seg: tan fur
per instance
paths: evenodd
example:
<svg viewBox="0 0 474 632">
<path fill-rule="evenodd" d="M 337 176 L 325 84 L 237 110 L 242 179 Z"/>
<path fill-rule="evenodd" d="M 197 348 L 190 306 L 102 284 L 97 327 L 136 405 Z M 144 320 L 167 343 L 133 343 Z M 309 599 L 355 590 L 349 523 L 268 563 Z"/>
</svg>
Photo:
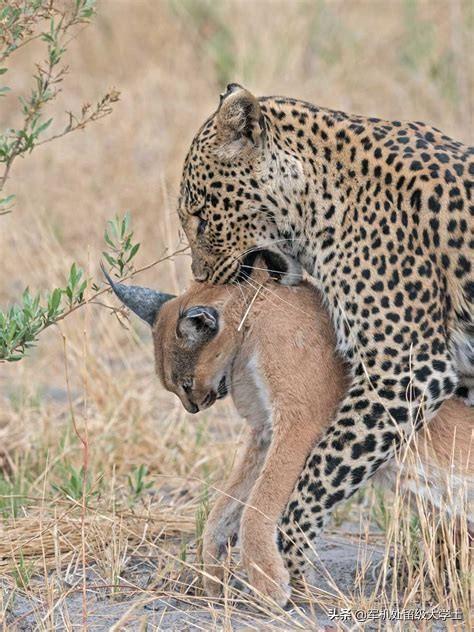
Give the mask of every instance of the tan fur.
<svg viewBox="0 0 474 632">
<path fill-rule="evenodd" d="M 319 437 L 329 425 L 349 383 L 347 368 L 335 351 L 335 337 L 329 317 L 316 290 L 306 282 L 296 287 L 284 287 L 262 277 L 252 281 L 253 287 L 194 285 L 183 295 L 163 306 L 154 328 L 157 373 L 165 387 L 178 395 L 189 411 L 190 399 L 199 404 L 204 401 L 209 390 L 216 387 L 216 379 L 227 367 L 232 381 L 231 393 L 238 412 L 247 420 L 249 426 L 228 479 L 222 487 L 209 517 L 204 536 L 205 589 L 209 595 L 217 595 L 221 590 L 222 568 L 219 564 L 229 541 L 235 541 L 239 528 L 243 562 L 251 585 L 258 591 L 284 605 L 288 596 L 288 574 L 277 548 L 277 525 L 309 453 Z M 419 435 L 417 465 L 427 479 L 424 483 L 436 487 L 438 501 L 446 497 L 449 476 L 455 474 L 461 482 L 474 475 L 473 460 L 470 456 L 474 421 L 474 411 L 455 399 L 444 403 L 428 430 Z M 175 332 L 179 315 L 192 305 L 212 305 L 219 313 L 220 322 L 218 334 L 200 348 L 193 372 L 195 384 L 191 395 L 185 393 L 179 383 L 186 375 L 172 375 L 175 357 L 187 352 Z M 405 456 L 401 465 L 393 461 L 383 468 L 379 478 L 392 484 L 401 469 L 402 485 L 416 491 L 416 473 Z M 242 327 L 242 319 L 255 293 L 255 288 L 264 281 Z M 181 371 L 189 371 L 185 363 Z"/>
</svg>

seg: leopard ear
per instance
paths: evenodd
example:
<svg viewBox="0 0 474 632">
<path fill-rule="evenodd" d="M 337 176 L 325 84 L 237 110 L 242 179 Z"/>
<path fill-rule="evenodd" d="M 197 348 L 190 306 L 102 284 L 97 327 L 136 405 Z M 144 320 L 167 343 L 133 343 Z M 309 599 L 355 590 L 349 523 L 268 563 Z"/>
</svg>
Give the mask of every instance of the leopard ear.
<svg viewBox="0 0 474 632">
<path fill-rule="evenodd" d="M 217 140 L 219 144 L 219 153 L 228 158 L 234 157 L 241 152 L 261 145 L 264 134 L 264 120 L 258 100 L 247 90 L 238 84 L 233 83 L 228 85 L 226 91 L 220 97 L 220 104 L 216 116 Z"/>
</svg>

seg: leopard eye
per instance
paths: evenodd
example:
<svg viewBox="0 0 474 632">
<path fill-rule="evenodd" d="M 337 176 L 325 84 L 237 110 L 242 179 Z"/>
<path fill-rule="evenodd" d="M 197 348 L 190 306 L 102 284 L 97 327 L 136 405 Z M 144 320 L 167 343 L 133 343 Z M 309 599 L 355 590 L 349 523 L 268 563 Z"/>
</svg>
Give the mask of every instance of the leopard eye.
<svg viewBox="0 0 474 632">
<path fill-rule="evenodd" d="M 204 232 L 208 223 L 207 219 L 199 218 L 199 222 L 197 230 L 198 235 L 202 235 Z"/>
</svg>

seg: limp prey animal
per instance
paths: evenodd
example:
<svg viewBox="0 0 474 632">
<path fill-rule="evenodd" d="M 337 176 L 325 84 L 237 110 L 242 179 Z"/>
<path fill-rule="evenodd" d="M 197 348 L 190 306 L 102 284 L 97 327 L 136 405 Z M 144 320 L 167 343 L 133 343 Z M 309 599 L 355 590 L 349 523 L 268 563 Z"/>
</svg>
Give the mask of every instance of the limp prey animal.
<svg viewBox="0 0 474 632">
<path fill-rule="evenodd" d="M 253 276 L 252 286 L 219 286 L 197 283 L 177 298 L 148 289 L 127 286 L 109 281 L 118 297 L 152 327 L 157 374 L 164 387 L 178 396 L 188 412 L 195 413 L 206 409 L 230 393 L 237 410 L 249 425 L 226 482 L 220 489 L 205 528 L 203 552 L 205 589 L 209 596 L 218 596 L 222 590 L 223 568 L 221 561 L 229 544 L 240 538 L 242 559 L 251 585 L 259 593 L 283 605 L 289 596 L 289 577 L 278 547 L 278 527 L 280 518 L 311 449 L 330 424 L 349 381 L 348 368 L 336 352 L 334 331 L 320 295 L 308 282 L 289 288 L 274 282 L 263 272 Z M 469 461 L 474 411 L 454 397 L 442 405 L 425 436 L 419 437 L 417 457 L 387 464 L 379 473 L 381 482 L 393 485 L 399 475 L 402 488 L 424 496 L 443 510 L 465 516 L 466 480 L 474 475 L 474 465 Z"/>
<path fill-rule="evenodd" d="M 329 310 L 339 349 L 351 366 L 351 383 L 332 421 L 309 456 L 285 510 L 283 554 L 290 573 L 297 575 L 305 564 L 306 553 L 336 505 L 350 496 L 384 464 L 411 433 L 433 419 L 439 407 L 461 387 L 465 392 L 474 375 L 474 265 L 474 150 L 426 124 L 366 118 L 318 107 L 293 98 L 255 96 L 238 84 L 229 84 L 218 107 L 197 132 L 184 164 L 178 212 L 192 251 L 192 268 L 196 280 L 220 284 L 238 282 L 253 265 L 256 255 L 262 254 L 269 269 L 283 283 L 297 283 L 303 267 L 313 278 Z M 306 349 L 309 356 L 315 352 L 309 344 Z"/>
</svg>

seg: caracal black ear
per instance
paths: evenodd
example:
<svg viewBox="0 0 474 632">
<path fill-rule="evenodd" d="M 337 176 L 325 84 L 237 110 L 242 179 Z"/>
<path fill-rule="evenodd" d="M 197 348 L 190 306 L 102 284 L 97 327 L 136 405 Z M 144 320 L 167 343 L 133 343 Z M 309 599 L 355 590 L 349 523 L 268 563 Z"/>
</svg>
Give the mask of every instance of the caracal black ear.
<svg viewBox="0 0 474 632">
<path fill-rule="evenodd" d="M 233 83 L 228 85 L 226 91 L 220 95 L 220 104 L 216 116 L 217 140 L 219 144 L 219 151 L 222 156 L 231 159 L 243 151 L 261 146 L 264 133 L 264 120 L 258 100 L 247 90 L 238 84 Z"/>
<path fill-rule="evenodd" d="M 217 334 L 218 328 L 218 313 L 215 308 L 208 306 L 192 306 L 180 315 L 176 329 L 177 336 L 185 341 L 189 346 L 193 347 L 204 343 L 211 339 Z"/>
</svg>

